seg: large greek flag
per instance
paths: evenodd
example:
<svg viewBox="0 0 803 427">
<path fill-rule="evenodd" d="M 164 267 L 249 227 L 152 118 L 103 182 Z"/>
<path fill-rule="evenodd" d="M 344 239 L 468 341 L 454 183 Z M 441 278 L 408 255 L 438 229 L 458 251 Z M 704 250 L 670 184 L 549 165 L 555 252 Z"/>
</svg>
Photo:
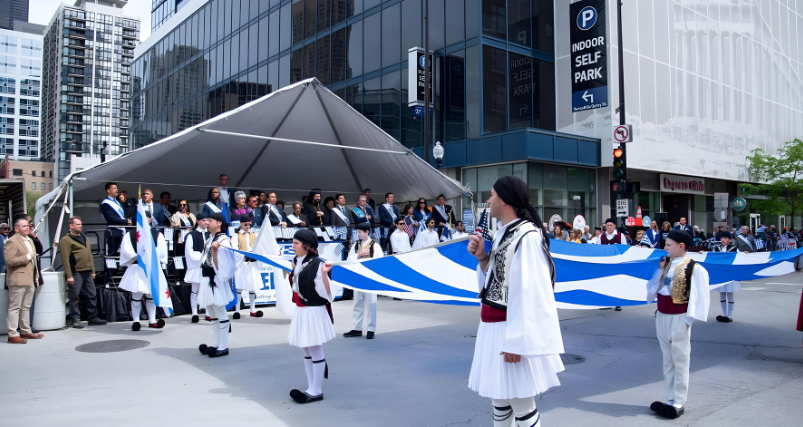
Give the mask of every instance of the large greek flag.
<svg viewBox="0 0 803 427">
<path fill-rule="evenodd" d="M 332 270 L 332 280 L 347 288 L 393 297 L 440 304 L 478 305 L 478 282 L 476 272 L 477 260 L 467 252 L 468 237 L 415 251 L 376 259 L 336 263 Z M 617 306 L 646 305 L 646 284 L 655 274 L 662 258 L 667 255 L 664 250 L 622 245 L 587 245 L 551 240 L 550 249 L 555 264 L 557 280 L 555 294 L 558 308 L 571 309 L 584 309 Z M 709 272 L 711 290 L 731 281 L 754 280 L 793 272 L 796 259 L 803 254 L 803 248 L 792 251 L 770 252 L 749 254 L 739 253 L 721 253 L 689 254 L 692 258 L 701 263 Z M 288 269 L 288 261 L 280 257 L 258 256 L 259 260 L 278 268 Z"/>
</svg>

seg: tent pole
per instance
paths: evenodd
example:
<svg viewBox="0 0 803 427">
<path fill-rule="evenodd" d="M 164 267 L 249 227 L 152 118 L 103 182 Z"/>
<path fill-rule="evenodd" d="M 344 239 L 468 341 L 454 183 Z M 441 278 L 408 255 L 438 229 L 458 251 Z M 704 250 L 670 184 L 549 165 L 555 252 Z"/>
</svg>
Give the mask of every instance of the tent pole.
<svg viewBox="0 0 803 427">
<path fill-rule="evenodd" d="M 59 241 L 59 237 L 63 223 L 64 214 L 67 207 L 68 196 L 70 195 L 69 192 L 65 192 L 65 193 L 62 205 L 62 209 L 60 214 L 56 231 L 53 239 L 51 255 L 51 269 L 55 264 L 55 257 L 56 251 L 55 249 Z"/>
<path fill-rule="evenodd" d="M 63 186 L 62 189 L 57 196 L 53 198 L 53 200 L 50 205 L 40 219 L 35 228 L 32 233 L 36 233 L 39 228 L 39 227 L 44 221 L 55 204 L 65 189 Z"/>
<path fill-rule="evenodd" d="M 72 216 L 74 205 L 74 191 L 73 180 L 71 179 L 69 183 L 69 212 Z"/>
</svg>

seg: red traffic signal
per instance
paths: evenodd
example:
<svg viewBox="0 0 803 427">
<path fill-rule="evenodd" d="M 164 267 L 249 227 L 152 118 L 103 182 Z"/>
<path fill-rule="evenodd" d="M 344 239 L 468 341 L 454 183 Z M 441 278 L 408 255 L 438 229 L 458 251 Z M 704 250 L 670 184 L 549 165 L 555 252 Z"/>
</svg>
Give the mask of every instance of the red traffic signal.
<svg viewBox="0 0 803 427">
<path fill-rule="evenodd" d="M 622 157 L 624 153 L 622 149 L 620 148 L 616 148 L 615 150 L 614 148 L 613 154 L 614 158 L 618 159 Z"/>
</svg>

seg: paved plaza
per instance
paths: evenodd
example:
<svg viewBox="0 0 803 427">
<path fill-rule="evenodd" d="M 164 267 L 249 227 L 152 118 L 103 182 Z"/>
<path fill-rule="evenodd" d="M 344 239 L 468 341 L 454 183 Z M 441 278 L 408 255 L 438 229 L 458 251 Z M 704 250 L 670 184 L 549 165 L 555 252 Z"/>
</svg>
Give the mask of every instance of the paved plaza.
<svg viewBox="0 0 803 427">
<path fill-rule="evenodd" d="M 212 340 L 209 323 L 191 324 L 189 315 L 167 320 L 166 329 L 131 332 L 129 323 L 45 332 L 44 339 L 23 345 L 0 345 L 1 408 L 4 426 L 133 426 L 152 425 L 175 426 L 492 426 L 490 402 L 466 388 L 479 316 L 478 308 L 435 305 L 379 298 L 377 339 L 340 337 L 351 328 L 351 300 L 333 304 L 337 338 L 324 346 L 330 374 L 324 385 L 325 400 L 305 406 L 294 403 L 287 393 L 294 388 L 307 388 L 301 351 L 285 343 L 290 320 L 268 307 L 265 317 L 234 320 L 230 356 L 214 359 L 198 354 L 197 345 Z M 560 376 L 562 385 L 537 398 L 543 426 L 656 426 L 660 425 L 719 426 L 800 426 L 803 414 L 799 399 L 803 392 L 803 334 L 794 330 L 803 284 L 803 271 L 758 282 L 745 282 L 737 295 L 733 324 L 718 323 L 719 295 L 713 292 L 709 321 L 693 326 L 690 396 L 685 415 L 674 422 L 655 417 L 647 408 L 652 401 L 664 398 L 660 348 L 655 337 L 654 305 L 622 310 L 560 311 L 565 348 L 572 362 Z M 149 345 L 129 351 L 105 353 L 78 352 L 75 347 L 102 340 L 144 339 Z"/>
</svg>

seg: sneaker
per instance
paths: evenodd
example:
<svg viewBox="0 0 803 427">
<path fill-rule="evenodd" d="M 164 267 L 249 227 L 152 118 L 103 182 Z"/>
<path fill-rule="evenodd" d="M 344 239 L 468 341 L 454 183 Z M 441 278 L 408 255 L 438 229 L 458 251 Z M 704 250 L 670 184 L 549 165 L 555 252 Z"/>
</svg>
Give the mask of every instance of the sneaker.
<svg viewBox="0 0 803 427">
<path fill-rule="evenodd" d="M 84 327 L 80 320 L 76 321 L 74 321 L 72 326 L 74 327 L 72 328 L 80 329 L 84 328 Z"/>
</svg>

